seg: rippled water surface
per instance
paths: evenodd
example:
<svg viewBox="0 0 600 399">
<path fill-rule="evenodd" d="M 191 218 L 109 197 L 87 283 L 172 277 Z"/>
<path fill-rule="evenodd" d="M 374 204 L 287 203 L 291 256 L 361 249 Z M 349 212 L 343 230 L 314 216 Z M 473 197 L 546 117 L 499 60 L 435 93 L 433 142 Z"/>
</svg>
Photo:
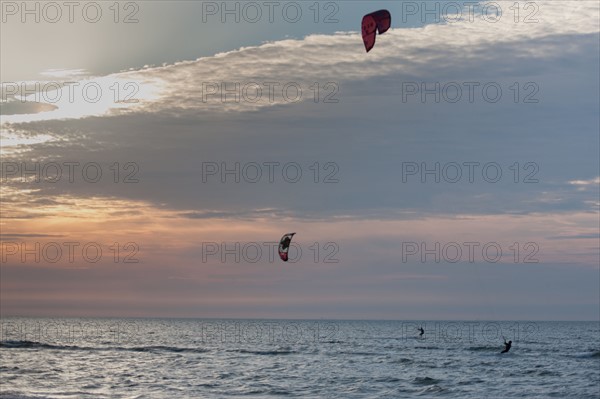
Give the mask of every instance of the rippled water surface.
<svg viewBox="0 0 600 399">
<path fill-rule="evenodd" d="M 1 323 L 0 366 L 0 398 L 202 398 L 239 396 L 250 397 L 290 397 L 395 398 L 418 397 L 480 398 L 544 397 L 569 398 L 600 398 L 600 325 L 596 322 L 479 322 L 339 321 L 121 319 L 58 319 L 2 318 Z M 503 348 L 503 337 L 514 342 L 508 354 L 498 354 Z M 422 325 L 427 333 L 419 339 L 417 329 Z"/>
</svg>

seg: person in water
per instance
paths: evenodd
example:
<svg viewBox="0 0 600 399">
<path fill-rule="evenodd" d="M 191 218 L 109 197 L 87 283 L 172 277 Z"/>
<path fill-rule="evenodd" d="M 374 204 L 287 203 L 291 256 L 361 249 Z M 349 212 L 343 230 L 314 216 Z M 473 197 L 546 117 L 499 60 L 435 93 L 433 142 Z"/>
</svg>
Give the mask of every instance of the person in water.
<svg viewBox="0 0 600 399">
<path fill-rule="evenodd" d="M 505 339 L 504 341 L 505 349 L 500 353 L 506 353 L 511 349 L 512 341 L 508 341 L 507 343 Z"/>
<path fill-rule="evenodd" d="M 419 337 L 423 336 L 424 332 L 424 329 L 421 327 L 418 328 L 418 329 L 420 332 L 419 336 L 421 336 Z"/>
</svg>

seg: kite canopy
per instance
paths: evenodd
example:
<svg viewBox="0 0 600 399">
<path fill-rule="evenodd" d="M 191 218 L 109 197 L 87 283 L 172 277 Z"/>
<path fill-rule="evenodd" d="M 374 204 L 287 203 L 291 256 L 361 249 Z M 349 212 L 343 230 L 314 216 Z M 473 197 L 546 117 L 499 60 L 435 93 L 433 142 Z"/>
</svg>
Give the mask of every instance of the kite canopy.
<svg viewBox="0 0 600 399">
<path fill-rule="evenodd" d="M 391 13 L 387 10 L 381 10 L 365 15 L 362 20 L 362 35 L 366 51 L 369 52 L 374 47 L 376 38 L 376 33 L 382 34 L 390 28 L 391 24 Z"/>
<path fill-rule="evenodd" d="M 296 233 L 288 233 L 283 236 L 280 241 L 278 249 L 280 258 L 285 262 L 289 261 L 288 260 L 288 253 L 292 238 Z"/>
</svg>

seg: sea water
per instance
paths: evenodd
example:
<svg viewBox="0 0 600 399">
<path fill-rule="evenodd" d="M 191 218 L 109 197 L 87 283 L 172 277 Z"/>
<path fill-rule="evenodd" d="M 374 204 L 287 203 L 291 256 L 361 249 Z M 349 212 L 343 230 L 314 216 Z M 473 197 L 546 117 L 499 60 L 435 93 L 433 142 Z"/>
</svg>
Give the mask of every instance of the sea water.
<svg viewBox="0 0 600 399">
<path fill-rule="evenodd" d="M 283 320 L 152 319 L 2 318 L 0 333 L 0 398 L 218 398 L 227 397 L 392 398 L 430 397 L 457 398 L 513 398 L 518 397 L 555 398 L 600 398 L 600 322 L 383 321 Z M 504 339 L 513 341 L 511 351 L 501 355 Z M 418 327 L 423 327 L 425 334 L 419 338 Z"/>
</svg>

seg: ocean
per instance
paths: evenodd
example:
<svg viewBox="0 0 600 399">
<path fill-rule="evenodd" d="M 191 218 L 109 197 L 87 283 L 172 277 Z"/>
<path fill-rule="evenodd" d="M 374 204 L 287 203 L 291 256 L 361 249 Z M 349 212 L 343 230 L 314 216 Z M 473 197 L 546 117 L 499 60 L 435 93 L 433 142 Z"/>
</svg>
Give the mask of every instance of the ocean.
<svg viewBox="0 0 600 399">
<path fill-rule="evenodd" d="M 420 397 L 465 398 L 600 398 L 600 322 L 562 322 L 408 321 L 260 320 L 59 318 L 1 318 L 0 346 L 0 398 L 158 398 L 291 397 L 314 398 L 403 398 Z M 509 353 L 501 354 L 504 339 L 513 341 Z M 423 327 L 425 334 L 420 338 L 418 327 Z"/>
</svg>

